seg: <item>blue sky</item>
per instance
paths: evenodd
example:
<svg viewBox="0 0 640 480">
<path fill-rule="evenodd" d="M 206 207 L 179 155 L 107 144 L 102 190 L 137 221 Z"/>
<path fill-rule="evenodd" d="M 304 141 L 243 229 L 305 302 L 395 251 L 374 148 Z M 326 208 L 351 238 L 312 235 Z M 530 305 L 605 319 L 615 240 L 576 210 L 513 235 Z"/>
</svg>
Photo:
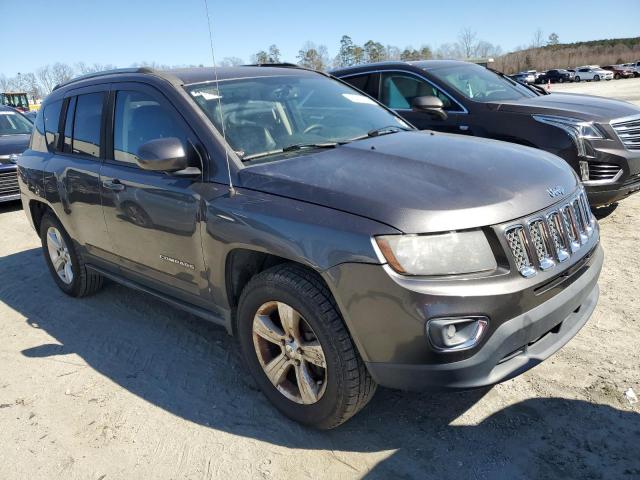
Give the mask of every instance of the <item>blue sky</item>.
<svg viewBox="0 0 640 480">
<path fill-rule="evenodd" d="M 426 44 L 436 48 L 441 43 L 454 42 L 463 27 L 472 27 L 480 38 L 499 45 L 506 51 L 530 42 L 536 29 L 540 27 L 546 35 L 557 32 L 562 42 L 640 35 L 640 0 L 545 0 L 527 1 L 459 0 L 455 2 L 419 0 L 387 1 L 336 0 L 302 1 L 230 1 L 208 0 L 213 23 L 216 57 L 236 56 L 248 61 L 251 54 L 274 43 L 278 45 L 286 61 L 294 61 L 298 50 L 307 40 L 326 45 L 332 58 L 337 52 L 340 37 L 347 33 L 359 44 L 371 39 L 401 47 Z M 169 65 L 211 63 L 206 19 L 203 0 L 159 0 L 151 1 L 129 0 L 0 0 L 0 44 L 2 48 L 0 74 L 12 76 L 19 72 L 33 71 L 41 65 L 58 61 L 72 64 L 80 61 L 127 66 L 134 62 L 151 61 Z"/>
</svg>

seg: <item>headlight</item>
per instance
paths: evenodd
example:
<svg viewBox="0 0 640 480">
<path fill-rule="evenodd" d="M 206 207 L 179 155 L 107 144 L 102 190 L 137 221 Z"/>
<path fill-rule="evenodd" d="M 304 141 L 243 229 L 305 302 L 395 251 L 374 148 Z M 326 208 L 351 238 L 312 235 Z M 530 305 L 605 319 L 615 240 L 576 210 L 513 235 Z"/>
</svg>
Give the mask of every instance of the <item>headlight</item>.
<svg viewBox="0 0 640 480">
<path fill-rule="evenodd" d="M 566 117 L 552 116 L 534 115 L 533 118 L 538 121 L 556 126 L 565 130 L 569 129 L 573 133 L 582 138 L 589 139 L 605 139 L 603 135 L 593 123 L 576 119 Z"/>
<path fill-rule="evenodd" d="M 479 230 L 423 235 L 392 235 L 375 237 L 376 242 L 384 258 L 396 272 L 408 275 L 443 275 L 469 273 L 493 270 L 497 267 L 495 257 L 483 232 Z"/>
<path fill-rule="evenodd" d="M 604 139 L 605 137 L 594 123 L 566 117 L 537 115 L 533 115 L 533 118 L 539 122 L 548 124 L 562 129 L 573 139 L 578 151 L 578 156 L 587 157 L 587 150 L 585 144 L 584 139 Z"/>
</svg>

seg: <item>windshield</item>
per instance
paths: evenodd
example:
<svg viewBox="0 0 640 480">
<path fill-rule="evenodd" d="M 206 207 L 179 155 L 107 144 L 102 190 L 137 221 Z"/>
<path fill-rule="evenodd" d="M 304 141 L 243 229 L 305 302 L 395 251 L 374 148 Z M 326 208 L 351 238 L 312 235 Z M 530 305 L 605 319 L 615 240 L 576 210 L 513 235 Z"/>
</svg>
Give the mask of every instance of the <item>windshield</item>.
<svg viewBox="0 0 640 480">
<path fill-rule="evenodd" d="M 32 123 L 23 116 L 17 113 L 10 111 L 0 111 L 0 136 L 24 134 L 30 134 L 32 130 Z"/>
<path fill-rule="evenodd" d="M 409 125 L 368 98 L 355 90 L 340 83 L 319 75 L 284 75 L 219 81 L 219 91 L 214 83 L 198 84 L 185 87 L 192 97 L 221 133 L 223 124 L 227 141 L 243 160 L 274 155 L 295 149 L 333 146 L 385 130 L 387 134 L 402 129 L 412 129 Z"/>
<path fill-rule="evenodd" d="M 467 98 L 479 102 L 486 102 L 523 99 L 537 96 L 534 92 L 512 80 L 503 77 L 481 66 L 472 64 L 461 64 L 457 65 L 432 69 L 429 73 L 456 90 Z"/>
</svg>

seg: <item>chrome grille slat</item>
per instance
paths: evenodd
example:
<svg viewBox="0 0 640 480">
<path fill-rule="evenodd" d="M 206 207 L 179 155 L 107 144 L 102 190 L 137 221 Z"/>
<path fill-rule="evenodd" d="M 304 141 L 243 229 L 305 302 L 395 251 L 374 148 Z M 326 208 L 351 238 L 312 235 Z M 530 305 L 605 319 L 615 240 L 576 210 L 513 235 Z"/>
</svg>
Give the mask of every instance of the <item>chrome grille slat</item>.
<svg viewBox="0 0 640 480">
<path fill-rule="evenodd" d="M 13 171 L 13 172 L 4 173 L 0 173 L 0 196 L 14 195 L 19 193 L 19 185 L 18 181 L 17 172 Z"/>
<path fill-rule="evenodd" d="M 538 270 L 545 271 L 566 260 L 588 242 L 595 229 L 595 220 L 590 209 L 585 192 L 582 188 L 579 192 L 568 198 L 558 206 L 549 210 L 543 215 L 522 223 L 509 226 L 503 231 L 516 268 L 523 276 L 530 277 L 536 274 Z"/>
<path fill-rule="evenodd" d="M 640 117 L 638 118 L 634 118 L 627 120 L 620 120 L 611 122 L 611 125 L 619 138 L 626 148 L 631 150 L 640 149 Z"/>
</svg>

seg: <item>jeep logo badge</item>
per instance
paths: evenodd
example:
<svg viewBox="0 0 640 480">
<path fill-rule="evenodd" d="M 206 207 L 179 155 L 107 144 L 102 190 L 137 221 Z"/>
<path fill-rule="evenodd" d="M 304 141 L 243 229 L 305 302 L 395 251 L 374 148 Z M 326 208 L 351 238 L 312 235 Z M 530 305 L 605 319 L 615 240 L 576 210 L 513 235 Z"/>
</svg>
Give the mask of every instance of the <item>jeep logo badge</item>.
<svg viewBox="0 0 640 480">
<path fill-rule="evenodd" d="M 553 198 L 564 195 L 565 191 L 563 187 L 559 185 L 557 186 L 551 187 L 546 190 L 548 194 L 551 198 Z"/>
</svg>

